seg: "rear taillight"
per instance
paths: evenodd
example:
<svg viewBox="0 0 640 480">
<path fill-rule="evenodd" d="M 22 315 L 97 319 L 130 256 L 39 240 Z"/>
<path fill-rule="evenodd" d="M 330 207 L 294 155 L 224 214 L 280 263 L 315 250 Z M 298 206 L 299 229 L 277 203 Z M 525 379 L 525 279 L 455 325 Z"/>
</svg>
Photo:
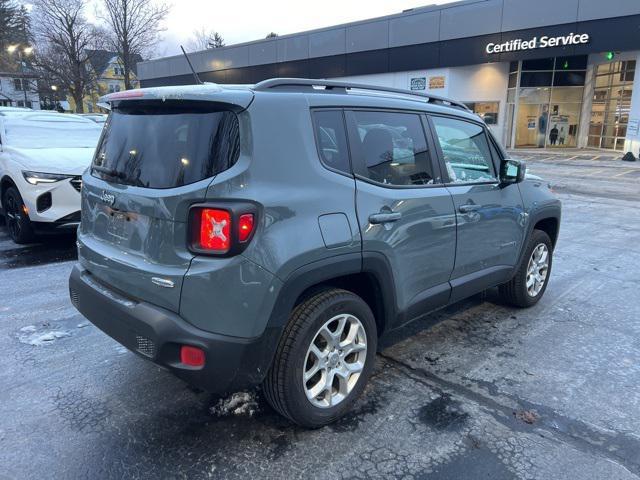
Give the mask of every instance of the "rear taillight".
<svg viewBox="0 0 640 480">
<path fill-rule="evenodd" d="M 229 204 L 215 205 L 195 205 L 191 208 L 189 219 L 190 224 L 189 229 L 190 233 L 189 246 L 190 250 L 199 253 L 228 256 L 240 253 L 250 241 L 254 233 L 256 226 L 258 208 L 254 203 L 234 202 Z"/>
<path fill-rule="evenodd" d="M 225 253 L 231 248 L 231 215 L 229 211 L 209 208 L 202 208 L 200 211 L 200 220 L 199 243 L 200 247 L 215 253 Z"/>
<path fill-rule="evenodd" d="M 239 217 L 238 226 L 238 238 L 240 242 L 246 242 L 250 237 L 253 231 L 254 223 L 254 214 L 248 213 L 249 214 L 244 214 Z"/>
</svg>

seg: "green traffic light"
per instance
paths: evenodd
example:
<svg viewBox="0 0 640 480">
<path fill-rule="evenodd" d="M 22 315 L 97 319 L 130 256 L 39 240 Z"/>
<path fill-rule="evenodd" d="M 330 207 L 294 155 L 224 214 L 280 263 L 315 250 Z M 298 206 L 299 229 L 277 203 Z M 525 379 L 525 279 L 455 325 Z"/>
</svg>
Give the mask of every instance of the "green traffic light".
<svg viewBox="0 0 640 480">
<path fill-rule="evenodd" d="M 614 59 L 615 55 L 615 53 L 611 51 L 607 52 L 606 51 L 605 58 L 609 61 L 610 61 Z"/>
</svg>

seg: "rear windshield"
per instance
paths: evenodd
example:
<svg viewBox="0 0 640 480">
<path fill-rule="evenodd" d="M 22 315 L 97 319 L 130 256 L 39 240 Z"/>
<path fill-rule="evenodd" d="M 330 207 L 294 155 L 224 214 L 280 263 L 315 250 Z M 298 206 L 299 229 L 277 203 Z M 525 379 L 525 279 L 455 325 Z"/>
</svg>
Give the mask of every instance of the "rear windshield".
<svg viewBox="0 0 640 480">
<path fill-rule="evenodd" d="M 191 105 L 181 101 L 178 105 L 152 105 L 136 104 L 117 108 L 110 114 L 92 166 L 92 174 L 110 182 L 152 188 L 170 188 L 190 184 L 213 176 L 231 167 L 237 160 L 239 153 L 239 129 L 237 116 L 232 111 L 214 110 L 209 106 Z"/>
</svg>

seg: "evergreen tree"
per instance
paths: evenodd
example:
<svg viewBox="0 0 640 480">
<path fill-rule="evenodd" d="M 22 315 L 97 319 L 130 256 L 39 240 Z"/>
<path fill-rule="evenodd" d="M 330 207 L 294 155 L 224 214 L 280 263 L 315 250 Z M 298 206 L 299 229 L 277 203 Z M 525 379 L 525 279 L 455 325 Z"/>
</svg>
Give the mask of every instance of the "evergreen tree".
<svg viewBox="0 0 640 480">
<path fill-rule="evenodd" d="M 6 51 L 6 47 L 15 41 L 17 26 L 17 19 L 16 19 L 18 8 L 13 0 L 0 0 L 0 47 L 2 51 Z"/>
</svg>

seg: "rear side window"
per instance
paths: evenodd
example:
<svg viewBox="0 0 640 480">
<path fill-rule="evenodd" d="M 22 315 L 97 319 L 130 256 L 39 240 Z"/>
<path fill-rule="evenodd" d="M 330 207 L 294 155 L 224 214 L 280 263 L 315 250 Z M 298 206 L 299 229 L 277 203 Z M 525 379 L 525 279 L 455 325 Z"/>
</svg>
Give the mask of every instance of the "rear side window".
<svg viewBox="0 0 640 480">
<path fill-rule="evenodd" d="M 319 153 L 322 161 L 327 167 L 338 170 L 345 173 L 351 174 L 345 129 L 342 111 L 338 110 L 328 110 L 326 111 L 315 111 L 313 114 L 314 126 Z"/>
<path fill-rule="evenodd" d="M 407 186 L 432 185 L 436 180 L 421 119 L 418 114 L 374 111 L 354 111 L 349 114 L 349 132 L 355 170 L 362 176 L 380 184 Z"/>
<path fill-rule="evenodd" d="M 490 182 L 497 181 L 488 140 L 484 128 L 477 124 L 458 119 L 433 116 L 432 118 L 437 136 L 443 155 L 449 177 L 452 183 Z"/>
<path fill-rule="evenodd" d="M 222 110 L 213 110 L 210 106 L 183 102 L 176 104 L 145 104 L 133 102 L 112 111 L 106 124 L 104 134 L 98 147 L 92 168 L 92 174 L 109 182 L 159 189 L 177 187 L 209 178 L 229 168 L 236 162 L 239 155 L 239 124 L 234 112 Z"/>
</svg>

